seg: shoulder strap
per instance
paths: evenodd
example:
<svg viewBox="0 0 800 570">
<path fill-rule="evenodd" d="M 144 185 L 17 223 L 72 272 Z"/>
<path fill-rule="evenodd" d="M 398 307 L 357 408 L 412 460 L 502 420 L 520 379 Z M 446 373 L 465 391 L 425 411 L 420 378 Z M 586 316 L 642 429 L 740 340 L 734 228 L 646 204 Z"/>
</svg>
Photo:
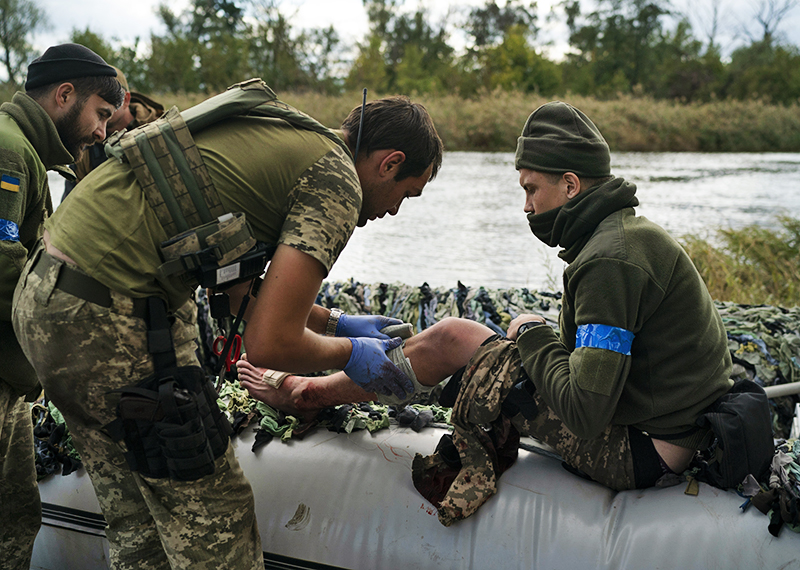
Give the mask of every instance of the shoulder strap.
<svg viewBox="0 0 800 570">
<path fill-rule="evenodd" d="M 343 140 L 332 131 L 309 116 L 279 100 L 273 90 L 260 79 L 255 78 L 234 85 L 224 92 L 182 112 L 174 107 L 157 120 L 126 132 L 120 132 L 110 137 L 105 145 L 106 155 L 128 162 L 167 235 L 171 237 L 211 221 L 225 213 L 219 198 L 193 139 L 192 135 L 220 121 L 236 116 L 247 115 L 280 118 L 299 128 L 307 129 L 325 136 L 338 145 L 352 158 L 352 154 Z"/>
</svg>

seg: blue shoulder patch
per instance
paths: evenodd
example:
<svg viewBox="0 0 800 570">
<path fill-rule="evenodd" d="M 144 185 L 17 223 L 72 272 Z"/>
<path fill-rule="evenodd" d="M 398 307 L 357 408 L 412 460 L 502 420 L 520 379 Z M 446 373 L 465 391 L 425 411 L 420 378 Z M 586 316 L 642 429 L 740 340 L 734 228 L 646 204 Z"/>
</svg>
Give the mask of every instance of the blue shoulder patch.
<svg viewBox="0 0 800 570">
<path fill-rule="evenodd" d="M 631 332 L 621 328 L 598 324 L 587 324 L 578 326 L 576 337 L 576 348 L 583 347 L 589 347 L 598 348 L 620 353 L 624 355 L 631 355 L 631 346 L 635 335 Z"/>
<path fill-rule="evenodd" d="M 19 229 L 17 224 L 13 222 L 8 220 L 0 219 L 0 241 L 4 241 L 19 242 Z"/>
</svg>

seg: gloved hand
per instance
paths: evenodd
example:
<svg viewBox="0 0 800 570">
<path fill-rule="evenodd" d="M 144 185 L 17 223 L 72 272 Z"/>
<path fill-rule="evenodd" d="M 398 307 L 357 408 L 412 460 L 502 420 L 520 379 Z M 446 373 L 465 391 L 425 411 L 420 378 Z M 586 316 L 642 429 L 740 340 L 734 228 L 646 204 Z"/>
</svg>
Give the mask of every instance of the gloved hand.
<svg viewBox="0 0 800 570">
<path fill-rule="evenodd" d="M 403 324 L 402 320 L 378 315 L 351 315 L 341 314 L 336 329 L 336 337 L 362 337 L 382 339 L 388 339 L 391 337 L 379 331 L 387 326 L 394 325 Z"/>
<path fill-rule="evenodd" d="M 374 392 L 386 395 L 394 394 L 398 398 L 404 399 L 414 391 L 413 382 L 387 357 L 386 352 L 401 345 L 403 339 L 397 338 L 386 340 L 363 338 L 349 338 L 352 344 L 352 350 L 350 358 L 343 370 L 357 385 L 370 392 Z"/>
</svg>

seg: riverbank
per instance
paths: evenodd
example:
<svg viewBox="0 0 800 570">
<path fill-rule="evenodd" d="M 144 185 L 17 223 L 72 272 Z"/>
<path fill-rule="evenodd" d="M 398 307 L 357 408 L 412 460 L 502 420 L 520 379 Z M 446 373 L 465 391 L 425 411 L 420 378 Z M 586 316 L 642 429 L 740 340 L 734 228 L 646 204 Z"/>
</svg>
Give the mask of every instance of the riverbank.
<svg viewBox="0 0 800 570">
<path fill-rule="evenodd" d="M 738 152 L 800 152 L 800 102 L 787 106 L 775 105 L 759 100 L 683 104 L 679 102 L 658 100 L 648 97 L 622 96 L 616 99 L 605 101 L 579 96 L 566 96 L 561 98 L 586 112 L 598 126 L 613 151 Z M 513 151 L 519 134 L 527 117 L 536 108 L 550 99 L 534 95 L 496 90 L 472 99 L 465 99 L 455 95 L 421 95 L 412 97 L 426 106 L 432 115 L 447 150 Z M 278 93 L 283 100 L 306 112 L 328 126 L 338 126 L 349 111 L 360 102 L 360 92 L 337 96 L 327 96 L 314 93 Z M 168 105 L 176 105 L 182 109 L 197 103 L 205 97 L 200 94 L 184 95 L 164 94 L 156 98 Z M 374 93 L 368 93 L 370 99 L 380 97 Z"/>
<path fill-rule="evenodd" d="M 585 111 L 597 125 L 614 151 L 671 152 L 800 152 L 800 102 L 787 106 L 771 104 L 761 100 L 740 101 L 732 100 L 688 104 L 623 94 L 614 100 L 599 100 L 589 97 L 568 95 L 559 98 Z M 528 115 L 537 107 L 551 99 L 520 92 L 496 90 L 468 99 L 453 95 L 412 95 L 413 99 L 425 105 L 431 113 L 447 150 L 502 152 L 514 150 L 517 138 Z M 279 96 L 285 101 L 311 115 L 327 126 L 338 127 L 351 109 L 361 102 L 361 92 L 333 96 L 310 93 L 280 92 Z M 193 106 L 209 96 L 202 93 L 161 93 L 149 95 L 169 108 L 175 104 L 180 110 Z M 0 91 L 0 102 L 10 101 L 13 91 L 4 86 Z M 369 92 L 369 100 L 383 95 Z"/>
</svg>

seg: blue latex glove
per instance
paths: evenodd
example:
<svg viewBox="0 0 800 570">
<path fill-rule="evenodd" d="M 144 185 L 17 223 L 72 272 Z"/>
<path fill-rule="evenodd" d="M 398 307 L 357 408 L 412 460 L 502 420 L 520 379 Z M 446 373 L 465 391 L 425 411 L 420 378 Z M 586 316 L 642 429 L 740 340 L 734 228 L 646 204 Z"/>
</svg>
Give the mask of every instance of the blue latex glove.
<svg viewBox="0 0 800 570">
<path fill-rule="evenodd" d="M 350 358 L 343 370 L 355 383 L 367 391 L 388 395 L 393 394 L 399 398 L 404 398 L 413 392 L 414 388 L 411 380 L 387 357 L 386 352 L 401 345 L 403 339 L 397 338 L 386 340 L 363 338 L 349 338 L 352 344 L 352 350 Z"/>
<path fill-rule="evenodd" d="M 382 339 L 389 339 L 390 337 L 380 331 L 384 328 L 390 325 L 404 324 L 402 320 L 378 315 L 351 315 L 341 314 L 336 329 L 336 337 L 362 337 Z"/>
</svg>

